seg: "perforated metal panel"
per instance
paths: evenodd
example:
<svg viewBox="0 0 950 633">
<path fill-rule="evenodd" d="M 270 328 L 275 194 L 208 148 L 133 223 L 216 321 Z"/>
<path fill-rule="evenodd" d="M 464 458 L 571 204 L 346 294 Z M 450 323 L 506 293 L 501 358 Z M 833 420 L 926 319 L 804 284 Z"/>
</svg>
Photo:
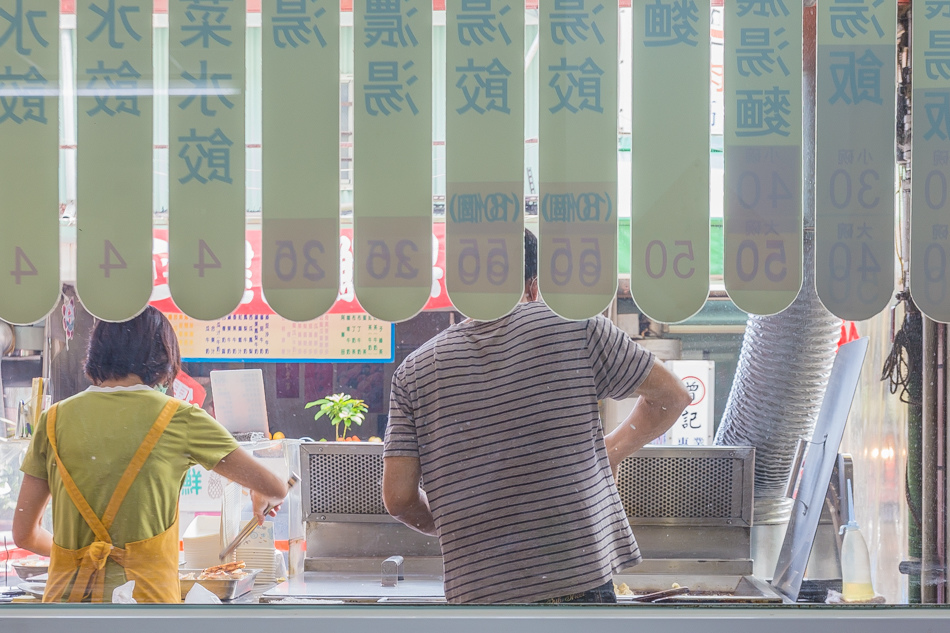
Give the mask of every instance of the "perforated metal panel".
<svg viewBox="0 0 950 633">
<path fill-rule="evenodd" d="M 619 491 L 627 515 L 632 525 L 667 524 L 714 525 L 751 525 L 752 498 L 753 448 L 713 447 L 692 449 L 647 447 L 622 462 L 620 469 Z"/>
<path fill-rule="evenodd" d="M 321 443 L 301 444 L 301 463 L 305 465 L 303 495 L 305 520 L 314 521 L 388 522 L 393 520 L 386 511 L 381 498 L 381 484 L 383 471 L 382 448 L 381 444 L 339 444 Z"/>
</svg>

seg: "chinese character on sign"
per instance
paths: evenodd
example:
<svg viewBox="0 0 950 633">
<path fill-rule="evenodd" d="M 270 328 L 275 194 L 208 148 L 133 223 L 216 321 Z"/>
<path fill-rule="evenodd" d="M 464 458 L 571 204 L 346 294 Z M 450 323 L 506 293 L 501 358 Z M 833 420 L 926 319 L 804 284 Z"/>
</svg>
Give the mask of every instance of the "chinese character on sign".
<svg viewBox="0 0 950 633">
<path fill-rule="evenodd" d="M 45 95 L 48 91 L 46 80 L 34 66 L 24 74 L 12 73 L 9 66 L 0 75 L 0 124 L 10 121 L 19 125 L 26 121 L 30 120 L 43 124 L 48 122 L 45 112 Z"/>
<path fill-rule="evenodd" d="M 950 0 L 926 0 L 925 4 L 926 8 L 926 18 L 929 20 L 940 15 L 943 17 L 950 17 Z"/>
<path fill-rule="evenodd" d="M 190 468 L 186 474 L 185 480 L 182 487 L 181 494 L 186 495 L 195 495 L 199 494 L 202 488 L 201 483 L 201 473 L 195 468 Z"/>
<path fill-rule="evenodd" d="M 417 46 L 418 42 L 408 23 L 410 18 L 416 14 L 417 10 L 413 8 L 406 12 L 404 17 L 402 10 L 402 0 L 366 0 L 366 25 L 364 32 L 366 39 L 364 45 L 368 48 L 378 44 L 393 47 L 400 47 Z"/>
<path fill-rule="evenodd" d="M 189 96 L 179 104 L 179 108 L 184 110 L 193 102 L 196 96 L 200 96 L 201 113 L 206 116 L 215 116 L 216 110 L 210 109 L 208 102 L 210 96 L 216 96 L 225 107 L 231 109 L 235 105 L 224 95 L 239 92 L 227 87 L 222 87 L 218 82 L 232 79 L 232 75 L 228 73 L 213 73 L 209 75 L 207 69 L 207 61 L 201 60 L 200 65 L 200 73 L 197 78 L 187 71 L 181 72 L 181 77 L 192 84 L 191 88 L 185 90 Z"/>
<path fill-rule="evenodd" d="M 668 46 L 682 43 L 691 46 L 696 46 L 698 42 L 699 13 L 696 4 L 691 0 L 655 0 L 655 4 L 648 4 L 645 8 L 645 46 Z"/>
<path fill-rule="evenodd" d="M 786 32 L 784 26 L 771 33 L 768 28 L 740 28 L 740 43 L 736 50 L 737 71 L 744 76 L 760 76 L 764 73 L 771 74 L 773 70 L 773 64 L 777 63 L 785 76 L 789 76 L 790 73 L 781 55 L 774 56 L 776 49 L 780 51 L 789 46 L 789 42 L 781 37 Z M 777 45 L 773 46 L 770 39 L 773 34 L 781 40 Z"/>
<path fill-rule="evenodd" d="M 576 194 L 571 193 L 557 194 L 545 194 L 542 198 L 542 206 L 541 213 L 545 220 L 550 222 L 601 221 L 601 213 L 604 213 L 603 221 L 609 221 L 612 215 L 612 200 L 606 192 L 602 195 L 595 192 Z"/>
<path fill-rule="evenodd" d="M 742 137 L 776 134 L 788 137 L 790 124 L 786 117 L 791 114 L 790 102 L 788 98 L 790 91 L 781 89 L 776 86 L 768 90 L 736 90 L 737 97 L 743 97 L 736 102 L 737 118 L 736 135 Z"/>
<path fill-rule="evenodd" d="M 754 15 L 765 17 L 779 17 L 780 15 L 789 16 L 789 12 L 783 0 L 737 0 L 738 12 L 738 17 L 743 17 L 751 12 Z"/>
<path fill-rule="evenodd" d="M 847 51 L 830 53 L 830 57 L 843 59 L 844 61 L 831 64 L 830 69 L 836 92 L 829 98 L 829 104 L 834 104 L 840 99 L 846 104 L 857 104 L 864 100 L 879 105 L 883 103 L 881 96 L 881 69 L 884 65 L 869 48 L 861 57 L 857 59 L 854 52 Z"/>
<path fill-rule="evenodd" d="M 933 161 L 934 166 L 950 165 L 950 150 L 934 150 Z"/>
<path fill-rule="evenodd" d="M 871 232 L 871 227 L 865 223 L 864 222 L 858 229 L 857 239 L 865 239 L 869 240 L 872 239 Z"/>
<path fill-rule="evenodd" d="M 487 66 L 476 66 L 473 59 L 469 57 L 467 66 L 456 66 L 456 72 L 462 73 L 455 85 L 461 90 L 467 103 L 456 111 L 461 114 L 471 110 L 480 114 L 484 114 L 488 111 L 493 110 L 507 114 L 511 113 L 508 104 L 508 79 L 511 73 L 496 57 Z"/>
<path fill-rule="evenodd" d="M 17 53 L 24 55 L 30 55 L 33 50 L 24 43 L 25 28 L 29 29 L 34 41 L 44 48 L 50 44 L 38 32 L 35 21 L 38 18 L 43 18 L 47 16 L 47 11 L 23 11 L 23 0 L 16 0 L 16 13 L 12 15 L 0 7 L 0 18 L 9 21 L 9 27 L 0 36 L 0 47 L 6 45 L 11 36 L 15 36 L 15 42 Z"/>
<path fill-rule="evenodd" d="M 90 4 L 90 10 L 101 17 L 101 21 L 97 27 L 86 39 L 91 42 L 96 40 L 103 32 L 107 32 L 110 47 L 120 49 L 124 47 L 124 42 L 119 41 L 116 36 L 117 19 L 121 24 L 127 36 L 136 41 L 141 41 L 141 36 L 132 27 L 129 21 L 128 13 L 139 13 L 140 7 L 130 5 L 116 7 L 116 0 L 108 0 L 108 5 L 104 9 L 95 4 Z"/>
<path fill-rule="evenodd" d="M 184 143 L 178 157 L 183 159 L 188 172 L 184 177 L 179 178 L 179 183 L 184 184 L 192 180 L 205 184 L 213 179 L 232 184 L 230 173 L 230 149 L 233 143 L 218 127 L 210 136 L 197 136 L 196 131 L 193 127 L 188 136 L 178 137 L 179 141 Z"/>
<path fill-rule="evenodd" d="M 932 239 L 936 241 L 947 241 L 950 225 L 944 224 L 934 224 L 932 227 Z"/>
<path fill-rule="evenodd" d="M 924 92 L 925 102 L 924 107 L 929 127 L 923 138 L 928 140 L 935 136 L 942 140 L 950 140 L 950 90 L 931 90 Z"/>
<path fill-rule="evenodd" d="M 309 13 L 308 5 L 312 4 L 317 0 L 276 0 L 275 15 L 272 20 L 272 33 L 275 45 L 280 48 L 285 48 L 289 45 L 294 48 L 301 44 L 306 45 L 311 42 L 310 38 L 311 34 L 324 49 L 328 44 L 320 31 L 317 21 L 326 14 L 326 9 L 321 7 L 313 13 Z"/>
<path fill-rule="evenodd" d="M 366 111 L 372 116 L 382 115 L 388 116 L 394 112 L 402 112 L 400 104 L 403 100 L 407 103 L 413 115 L 418 115 L 419 111 L 407 89 L 419 80 L 413 75 L 405 81 L 405 89 L 404 83 L 399 80 L 399 65 L 394 61 L 369 62 L 368 83 L 364 85 L 364 95 Z M 409 61 L 402 65 L 402 69 L 407 72 L 415 63 Z"/>
<path fill-rule="evenodd" d="M 686 429 L 701 429 L 702 426 L 701 422 L 697 421 L 698 413 L 694 411 L 692 412 L 684 410 L 681 415 L 681 428 Z"/>
<path fill-rule="evenodd" d="M 449 213 L 454 222 L 477 223 L 484 221 L 489 222 L 507 222 L 509 218 L 509 207 L 514 213 L 511 219 L 517 219 L 517 210 L 519 206 L 519 199 L 515 194 L 495 193 L 486 195 L 476 194 L 456 194 L 451 197 Z"/>
<path fill-rule="evenodd" d="M 605 8 L 599 2 L 589 13 L 585 9 L 585 0 L 554 0 L 554 11 L 550 15 L 551 36 L 555 44 L 559 45 L 570 44 L 575 44 L 579 41 L 587 41 L 587 32 L 591 31 L 599 43 L 604 44 L 605 40 L 596 23 L 590 19 L 591 13 L 595 16 Z"/>
<path fill-rule="evenodd" d="M 111 117 L 119 113 L 125 113 L 135 116 L 140 116 L 137 98 L 139 73 L 126 61 L 116 68 L 105 68 L 104 63 L 101 59 L 96 68 L 87 69 L 86 72 L 90 77 L 86 87 L 87 92 L 95 98 L 96 106 L 86 112 L 89 116 L 93 116 L 101 112 Z M 110 106 L 110 99 L 114 99 L 115 103 Z"/>
<path fill-rule="evenodd" d="M 500 8 L 496 15 L 492 10 L 492 0 L 461 0 L 460 12 L 457 17 L 457 27 L 459 42 L 465 46 L 475 45 L 479 46 L 486 42 L 494 42 L 494 33 L 498 30 L 506 45 L 510 45 L 512 41 L 503 24 L 499 20 L 499 16 L 505 16 L 511 9 L 509 5 Z"/>
<path fill-rule="evenodd" d="M 559 65 L 551 65 L 548 69 L 555 72 L 548 84 L 555 90 L 558 103 L 549 109 L 552 114 L 566 108 L 570 113 L 576 113 L 585 109 L 599 113 L 603 113 L 603 108 L 601 104 L 601 77 L 604 73 L 589 56 L 581 65 L 568 65 L 566 58 L 562 57 Z"/>
<path fill-rule="evenodd" d="M 924 51 L 926 73 L 929 78 L 937 80 L 942 79 L 950 79 L 950 30 L 931 30 L 929 36 L 929 49 Z"/>
<path fill-rule="evenodd" d="M 232 42 L 224 34 L 230 35 L 231 26 L 223 23 L 231 4 L 234 0 L 180 0 L 187 4 L 184 16 L 189 23 L 181 26 L 183 34 L 194 34 L 180 41 L 183 46 L 190 46 L 200 40 L 202 48 L 210 48 L 212 40 L 224 46 L 230 46 Z"/>
<path fill-rule="evenodd" d="M 849 240 L 853 238 L 854 229 L 854 225 L 850 223 L 839 223 L 837 230 L 837 240 Z"/>
<path fill-rule="evenodd" d="M 833 0 L 835 4 L 830 7 L 831 30 L 834 37 L 839 38 L 849 37 L 854 38 L 868 33 L 868 25 L 872 25 L 877 33 L 878 37 L 883 38 L 885 34 L 878 20 L 876 15 L 867 16 L 871 8 L 866 5 L 870 1 L 875 8 L 886 0 Z"/>
</svg>

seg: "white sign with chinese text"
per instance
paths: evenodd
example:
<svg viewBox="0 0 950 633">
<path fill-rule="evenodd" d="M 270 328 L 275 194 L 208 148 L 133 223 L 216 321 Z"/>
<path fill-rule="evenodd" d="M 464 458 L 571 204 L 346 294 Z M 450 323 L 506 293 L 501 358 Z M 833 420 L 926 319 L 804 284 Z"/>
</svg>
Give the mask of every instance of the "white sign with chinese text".
<svg viewBox="0 0 950 633">
<path fill-rule="evenodd" d="M 708 446 L 713 444 L 714 429 L 715 361 L 697 360 L 675 360 L 666 362 L 667 367 L 681 378 L 692 397 L 692 401 L 681 414 L 679 419 L 665 435 L 665 444 L 676 446 Z"/>
</svg>

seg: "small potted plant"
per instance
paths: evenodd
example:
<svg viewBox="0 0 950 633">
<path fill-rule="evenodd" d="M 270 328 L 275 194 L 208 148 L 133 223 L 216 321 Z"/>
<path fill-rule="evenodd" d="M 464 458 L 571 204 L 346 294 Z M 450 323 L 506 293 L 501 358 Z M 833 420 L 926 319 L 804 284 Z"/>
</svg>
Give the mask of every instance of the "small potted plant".
<svg viewBox="0 0 950 633">
<path fill-rule="evenodd" d="M 306 404 L 305 408 L 320 406 L 319 410 L 314 416 L 314 420 L 319 420 L 323 415 L 327 415 L 335 429 L 336 441 L 345 441 L 347 432 L 352 424 L 361 425 L 364 419 L 364 415 L 368 408 L 363 400 L 352 398 L 346 393 L 331 394 L 326 397 Z M 342 424 L 342 436 L 339 428 Z"/>
</svg>

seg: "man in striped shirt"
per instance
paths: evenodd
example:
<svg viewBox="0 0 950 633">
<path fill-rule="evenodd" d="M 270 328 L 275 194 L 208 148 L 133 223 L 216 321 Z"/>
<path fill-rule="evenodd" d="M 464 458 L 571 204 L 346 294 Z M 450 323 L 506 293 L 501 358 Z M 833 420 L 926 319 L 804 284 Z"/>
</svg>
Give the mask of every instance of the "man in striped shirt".
<svg viewBox="0 0 950 633">
<path fill-rule="evenodd" d="M 600 316 L 583 321 L 568 321 L 556 315 L 538 298 L 536 237 L 525 231 L 525 292 L 521 303 L 507 316 L 486 322 L 468 320 L 448 328 L 411 354 L 394 373 L 384 453 L 383 500 L 390 514 L 419 532 L 439 537 L 443 555 L 445 596 L 452 603 L 613 602 L 612 573 L 640 562 L 640 555 L 614 482 L 619 462 L 670 428 L 691 399 L 680 380 L 608 320 Z M 640 396 L 630 416 L 605 438 L 598 412 L 599 399 Z"/>
</svg>

